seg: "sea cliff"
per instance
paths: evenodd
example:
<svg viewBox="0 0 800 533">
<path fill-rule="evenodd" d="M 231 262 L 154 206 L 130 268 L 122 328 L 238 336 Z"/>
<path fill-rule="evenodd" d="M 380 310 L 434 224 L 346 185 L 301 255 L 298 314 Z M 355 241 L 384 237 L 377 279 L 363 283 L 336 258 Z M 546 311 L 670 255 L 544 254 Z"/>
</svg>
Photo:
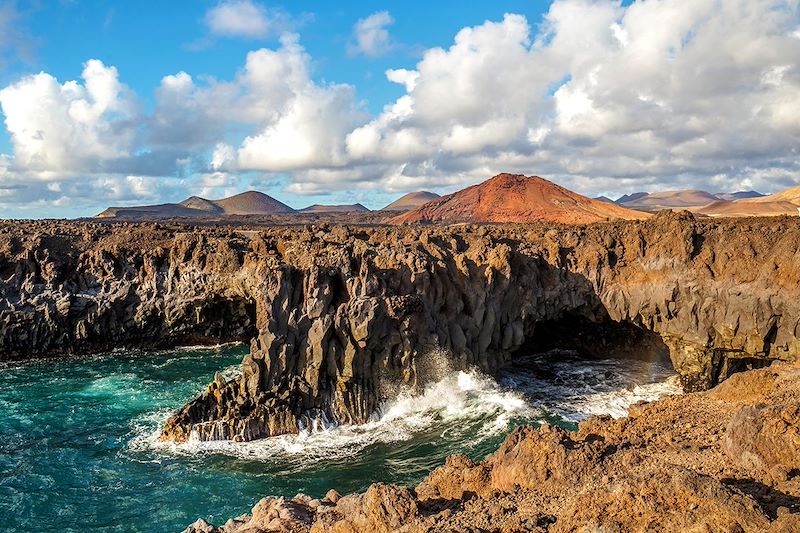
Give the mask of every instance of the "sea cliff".
<svg viewBox="0 0 800 533">
<path fill-rule="evenodd" d="M 697 220 L 688 213 L 664 213 L 650 220 L 602 223 L 580 226 L 541 224 L 482 226 L 345 226 L 339 225 L 202 227 L 177 223 L 101 224 L 58 222 L 2 223 L 0 235 L 0 359 L 186 343 L 249 340 L 252 349 L 242 364 L 242 376 L 229 382 L 220 375 L 199 396 L 168 420 L 161 438 L 181 442 L 190 438 L 248 440 L 295 431 L 312 416 L 344 424 L 364 422 L 396 382 L 414 386 L 424 383 L 427 354 L 446 352 L 455 368 L 473 365 L 492 373 L 518 351 L 533 351 L 552 341 L 554 333 L 580 350 L 629 351 L 633 348 L 667 352 L 687 391 L 706 390 L 739 370 L 766 365 L 774 360 L 797 360 L 800 310 L 800 229 L 793 218 L 730 220 Z"/>
</svg>

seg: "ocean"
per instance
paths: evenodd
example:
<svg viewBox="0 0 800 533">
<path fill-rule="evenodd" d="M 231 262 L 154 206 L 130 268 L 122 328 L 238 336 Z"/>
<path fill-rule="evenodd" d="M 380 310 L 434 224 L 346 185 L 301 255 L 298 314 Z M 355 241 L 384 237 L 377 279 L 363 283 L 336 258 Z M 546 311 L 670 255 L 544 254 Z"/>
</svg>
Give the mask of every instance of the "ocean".
<svg viewBox="0 0 800 533">
<path fill-rule="evenodd" d="M 595 413 L 623 417 L 629 404 L 680 392 L 676 375 L 668 362 L 608 359 L 587 361 L 568 351 L 557 351 L 519 358 L 496 380 L 477 371 L 453 371 L 443 361 L 422 392 L 398 388 L 368 424 L 338 428 L 325 420 L 314 420 L 298 435 L 277 437 L 249 443 L 195 442 L 179 445 L 158 442 L 158 431 L 170 413 L 198 394 L 221 368 L 232 377 L 248 347 L 232 345 L 143 353 L 121 351 L 95 356 L 8 364 L 0 368 L 0 531 L 150 532 L 179 531 L 200 517 L 217 524 L 244 513 L 265 495 L 293 496 L 300 492 L 321 498 L 330 487 L 344 493 L 359 491 L 376 481 L 415 484 L 452 453 L 463 453 L 477 460 L 493 452 L 510 432 L 519 425 L 550 423 L 574 430 L 580 420 Z"/>
</svg>

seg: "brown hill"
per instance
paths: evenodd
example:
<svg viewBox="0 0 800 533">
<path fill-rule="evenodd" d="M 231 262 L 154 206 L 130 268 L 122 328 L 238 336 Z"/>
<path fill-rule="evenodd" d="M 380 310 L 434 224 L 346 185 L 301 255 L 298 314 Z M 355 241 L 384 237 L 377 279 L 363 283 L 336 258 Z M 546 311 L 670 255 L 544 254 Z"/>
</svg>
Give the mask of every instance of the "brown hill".
<svg viewBox="0 0 800 533">
<path fill-rule="evenodd" d="M 617 203 L 613 200 L 605 196 L 602 195 L 600 196 L 595 197 L 592 199 L 608 203 Z"/>
<path fill-rule="evenodd" d="M 292 208 L 273 198 L 263 193 L 256 191 L 248 191 L 224 199 L 213 201 L 213 203 L 222 208 L 227 215 L 273 214 L 291 213 L 295 211 Z"/>
<path fill-rule="evenodd" d="M 787 201 L 800 206 L 800 186 L 789 188 L 779 192 L 766 196 L 744 200 L 741 202 L 764 203 L 768 203 L 776 201 Z"/>
<path fill-rule="evenodd" d="M 720 200 L 717 196 L 702 190 L 673 190 L 631 195 L 630 199 L 621 198 L 617 203 L 627 208 L 636 209 L 652 212 L 669 209 L 696 207 L 701 207 Z"/>
<path fill-rule="evenodd" d="M 568 223 L 588 223 L 613 219 L 643 219 L 651 216 L 645 213 L 585 197 L 537 176 L 514 175 L 502 173 L 484 182 L 430 202 L 420 207 L 390 219 L 390 223 L 421 222 L 521 222 L 546 221 Z"/>
<path fill-rule="evenodd" d="M 427 191 L 418 191 L 406 194 L 383 208 L 382 211 L 407 211 L 418 207 L 430 201 L 440 198 L 440 195 Z"/>
<path fill-rule="evenodd" d="M 294 213 L 294 209 L 263 193 L 255 191 L 249 191 L 218 200 L 209 200 L 197 196 L 193 196 L 177 204 L 172 203 L 144 206 L 120 207 L 111 207 L 98 214 L 98 218 L 161 218 L 184 217 L 204 217 L 214 215 L 260 215 Z"/>
<path fill-rule="evenodd" d="M 697 210 L 696 212 L 712 216 L 727 216 L 731 217 L 762 216 L 800 215 L 800 186 L 765 196 L 742 199 L 730 202 L 716 202 Z"/>
<path fill-rule="evenodd" d="M 179 205 L 189 208 L 207 212 L 211 214 L 220 214 L 224 213 L 224 209 L 212 201 L 201 197 L 195 196 L 191 196 L 191 197 L 179 203 Z"/>
<path fill-rule="evenodd" d="M 366 212 L 371 210 L 359 203 L 355 204 L 332 205 L 314 204 L 298 211 L 302 213 L 330 213 L 353 212 Z"/>
<path fill-rule="evenodd" d="M 715 196 L 721 200 L 730 201 L 734 201 L 744 199 L 764 197 L 765 195 L 756 191 L 751 190 L 749 191 L 740 191 L 729 193 L 715 193 Z"/>
</svg>

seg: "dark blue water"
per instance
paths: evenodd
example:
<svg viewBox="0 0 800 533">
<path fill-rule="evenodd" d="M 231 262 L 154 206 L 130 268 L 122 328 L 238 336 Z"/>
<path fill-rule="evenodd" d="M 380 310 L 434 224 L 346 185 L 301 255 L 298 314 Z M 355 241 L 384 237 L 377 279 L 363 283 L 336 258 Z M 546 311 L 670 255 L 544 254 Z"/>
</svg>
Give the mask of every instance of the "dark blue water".
<svg viewBox="0 0 800 533">
<path fill-rule="evenodd" d="M 478 459 L 494 450 L 515 425 L 546 420 L 573 427 L 568 406 L 581 404 L 574 397 L 576 389 L 558 398 L 558 385 L 541 397 L 535 393 L 549 377 L 522 373 L 510 375 L 508 383 L 528 392 L 512 391 L 475 372 L 447 372 L 420 396 L 399 392 L 397 398 L 385 406 L 381 417 L 363 427 L 327 429 L 246 444 L 208 443 L 169 447 L 156 442 L 157 430 L 169 414 L 205 387 L 216 371 L 226 367 L 232 374 L 246 351 L 244 346 L 146 354 L 116 353 L 103 356 L 0 367 L 0 531 L 179 531 L 201 516 L 216 524 L 248 511 L 262 496 L 304 493 L 319 497 L 332 487 L 343 493 L 365 489 L 374 480 L 414 484 L 452 453 L 461 452 Z M 576 393 L 595 409 L 611 393 L 590 388 Z M 664 380 L 667 370 L 644 379 L 644 383 Z M 635 394 L 630 382 L 631 376 L 621 387 Z M 546 403 L 555 397 L 551 410 Z"/>
</svg>

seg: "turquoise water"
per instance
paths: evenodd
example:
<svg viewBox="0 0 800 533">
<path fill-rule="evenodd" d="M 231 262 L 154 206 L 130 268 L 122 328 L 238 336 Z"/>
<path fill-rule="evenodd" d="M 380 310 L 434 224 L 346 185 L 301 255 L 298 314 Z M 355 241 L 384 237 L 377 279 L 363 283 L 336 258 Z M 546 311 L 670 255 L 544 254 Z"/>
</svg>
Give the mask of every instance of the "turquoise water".
<svg viewBox="0 0 800 533">
<path fill-rule="evenodd" d="M 572 427 L 582 413 L 605 409 L 608 397 L 619 397 L 617 390 L 561 388 L 548 376 L 522 371 L 509 373 L 503 386 L 475 372 L 445 372 L 420 396 L 401 391 L 372 423 L 356 428 L 317 428 L 304 434 L 244 444 L 213 443 L 167 446 L 156 442 L 158 429 L 168 415 L 201 390 L 221 367 L 233 374 L 247 348 L 239 346 L 142 354 L 116 353 L 101 356 L 0 367 L 0 531 L 179 531 L 201 516 L 217 524 L 247 511 L 264 495 L 292 496 L 300 492 L 320 497 L 331 487 L 343 493 L 362 490 L 375 480 L 414 484 L 452 453 L 461 452 L 480 459 L 494 450 L 515 425 L 544 420 Z M 644 379 L 634 376 L 621 385 L 624 397 L 636 393 L 631 381 L 642 380 L 660 388 L 669 371 L 661 368 Z M 556 388 L 536 397 L 545 382 Z M 581 408 L 580 397 L 592 407 Z M 664 392 L 646 390 L 644 396 Z"/>
</svg>

